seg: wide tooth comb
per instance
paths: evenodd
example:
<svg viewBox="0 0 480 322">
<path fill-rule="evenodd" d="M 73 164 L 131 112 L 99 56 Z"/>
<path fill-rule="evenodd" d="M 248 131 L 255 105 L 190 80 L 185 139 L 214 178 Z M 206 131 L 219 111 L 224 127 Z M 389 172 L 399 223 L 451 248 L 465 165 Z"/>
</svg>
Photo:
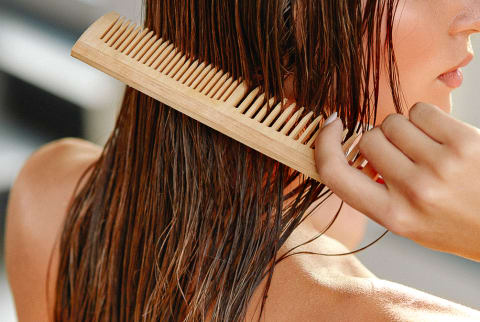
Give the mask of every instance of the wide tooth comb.
<svg viewBox="0 0 480 322">
<path fill-rule="evenodd" d="M 138 27 L 114 11 L 100 18 L 88 28 L 72 48 L 71 55 L 112 76 L 134 88 L 218 131 L 314 179 L 321 181 L 315 166 L 313 145 L 323 123 L 323 116 L 315 116 L 311 111 L 307 113 L 303 107 L 297 107 L 295 103 L 286 106 L 287 100 L 283 98 L 284 110 L 280 100 L 268 97 L 257 88 L 248 92 L 246 84 L 242 79 L 233 79 L 229 74 L 206 62 L 187 57 L 168 41 L 163 39 L 150 30 Z M 343 148 L 349 162 L 355 166 L 361 166 L 365 161 L 354 144 L 357 136 L 356 133 L 343 144 Z"/>
</svg>

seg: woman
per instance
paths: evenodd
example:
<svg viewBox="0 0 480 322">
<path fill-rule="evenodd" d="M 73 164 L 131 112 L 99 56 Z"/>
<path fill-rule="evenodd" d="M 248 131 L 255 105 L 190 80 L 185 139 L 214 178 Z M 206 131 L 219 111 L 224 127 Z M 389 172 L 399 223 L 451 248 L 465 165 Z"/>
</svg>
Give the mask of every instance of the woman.
<svg viewBox="0 0 480 322">
<path fill-rule="evenodd" d="M 128 87 L 114 130 L 104 149 L 82 141 L 69 139 L 50 144 L 37 151 L 24 166 L 12 190 L 8 211 L 7 254 L 8 272 L 20 320 L 95 321 L 243 320 L 294 321 L 327 320 L 436 320 L 447 317 L 457 319 L 480 318 L 477 311 L 375 277 L 353 256 L 320 256 L 307 253 L 339 254 L 350 251 L 343 244 L 325 236 L 309 241 L 326 229 L 338 206 L 334 201 L 317 206 L 329 197 L 321 185 Z M 415 101 L 428 101 L 448 109 L 449 90 L 428 84 L 427 79 L 436 73 L 440 74 L 454 65 L 459 54 L 431 35 L 444 35 L 452 19 L 480 7 L 475 1 L 366 0 L 362 3 L 348 0 L 244 1 L 145 0 L 145 25 L 195 57 L 207 60 L 254 86 L 262 86 L 268 96 L 287 97 L 315 112 L 329 115 L 335 110 L 347 123 L 352 134 L 356 123 L 373 123 Z M 353 209 L 345 207 L 340 218 L 359 216 Z M 342 241 L 347 234 L 338 231 L 332 235 Z M 344 241 L 352 248 L 359 236 Z M 75 197 L 69 202 L 77 181 L 80 185 Z M 418 48 L 429 40 L 434 46 Z M 398 80 L 399 75 L 404 89 L 402 97 Z M 457 45 L 467 45 L 465 36 Z M 469 26 L 468 35 L 477 30 Z"/>
</svg>

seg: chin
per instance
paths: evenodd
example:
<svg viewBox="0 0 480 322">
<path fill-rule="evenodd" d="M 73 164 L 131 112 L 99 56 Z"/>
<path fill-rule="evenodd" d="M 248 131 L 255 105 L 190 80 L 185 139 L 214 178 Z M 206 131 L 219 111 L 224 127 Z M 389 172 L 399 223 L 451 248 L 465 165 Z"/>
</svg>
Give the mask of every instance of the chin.
<svg viewBox="0 0 480 322">
<path fill-rule="evenodd" d="M 445 112 L 450 114 L 452 110 L 452 96 L 450 92 L 446 97 L 438 99 L 437 98 L 437 102 L 432 102 L 433 105 L 435 105 Z"/>
</svg>

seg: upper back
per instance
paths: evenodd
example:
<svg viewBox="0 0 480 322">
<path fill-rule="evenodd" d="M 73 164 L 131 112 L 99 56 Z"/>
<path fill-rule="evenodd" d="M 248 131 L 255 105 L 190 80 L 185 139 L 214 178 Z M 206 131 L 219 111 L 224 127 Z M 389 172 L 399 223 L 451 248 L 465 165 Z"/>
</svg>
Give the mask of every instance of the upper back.
<svg viewBox="0 0 480 322">
<path fill-rule="evenodd" d="M 59 255 L 58 244 L 69 202 L 77 182 L 84 171 L 99 158 L 102 148 L 87 142 L 76 139 L 63 139 L 46 145 L 34 153 L 25 164 L 12 187 L 7 211 L 6 254 L 7 273 L 13 293 L 19 321 L 48 321 L 53 311 L 54 294 Z M 301 254 L 289 257 L 275 266 L 262 321 L 320 320 L 406 320 L 412 317 L 434 320 L 444 316 L 468 317 L 478 313 L 464 307 L 397 284 L 378 279 L 353 256 L 322 256 Z M 348 251 L 342 244 L 325 236 L 296 250 L 323 253 L 340 253 Z M 287 240 L 279 254 L 313 237 L 317 232 L 307 225 L 298 227 Z M 255 290 L 247 308 L 247 321 L 257 320 L 266 279 Z M 46 285 L 48 276 L 48 303 Z M 46 274 L 50 266 L 50 277 Z"/>
</svg>

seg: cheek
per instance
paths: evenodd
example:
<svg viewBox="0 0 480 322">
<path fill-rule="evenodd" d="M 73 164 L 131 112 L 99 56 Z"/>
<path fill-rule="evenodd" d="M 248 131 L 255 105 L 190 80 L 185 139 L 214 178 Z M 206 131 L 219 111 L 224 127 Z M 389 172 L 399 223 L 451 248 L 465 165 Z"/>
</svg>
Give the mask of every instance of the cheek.
<svg viewBox="0 0 480 322">
<path fill-rule="evenodd" d="M 449 110 L 451 105 L 450 100 L 450 92 L 437 78 L 441 71 L 439 66 L 442 43 L 442 34 L 438 27 L 438 18 L 424 13 L 426 8 L 415 2 L 409 2 L 410 4 L 398 8 L 396 26 L 394 33 L 394 47 L 397 63 L 400 83 L 404 101 L 403 103 L 404 115 L 409 113 L 405 110 L 411 108 L 418 100 L 434 104 L 445 110 Z M 379 104 L 376 123 L 380 124 L 387 115 L 396 112 L 389 84 L 388 74 L 386 68 L 381 71 Z"/>
</svg>

